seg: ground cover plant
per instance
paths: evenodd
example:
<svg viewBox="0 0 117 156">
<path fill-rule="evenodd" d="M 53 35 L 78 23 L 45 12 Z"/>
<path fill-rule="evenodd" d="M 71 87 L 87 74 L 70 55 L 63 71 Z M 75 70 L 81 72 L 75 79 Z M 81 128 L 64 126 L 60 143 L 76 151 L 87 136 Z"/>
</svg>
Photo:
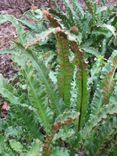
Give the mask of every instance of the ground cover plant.
<svg viewBox="0 0 117 156">
<path fill-rule="evenodd" d="M 64 0 L 65 10 L 61 11 L 57 5 L 56 10 L 50 9 L 43 10 L 31 8 L 33 9 L 25 13 L 25 16 L 30 17 L 35 24 L 31 23 L 25 19 L 18 19 L 13 16 L 5 15 L 0 15 L 0 24 L 9 21 L 15 26 L 17 33 L 17 38 L 10 49 L 1 50 L 0 54 L 11 54 L 14 62 L 15 62 L 15 67 L 19 71 L 15 77 L 9 80 L 0 75 L 0 93 L 6 100 L 9 104 L 8 111 L 4 118 L 0 118 L 0 155 L 42 156 L 57 156 L 61 155 L 68 156 L 86 155 L 91 156 L 101 156 L 117 155 L 117 99 L 117 64 L 116 35 L 117 21 L 116 6 L 108 6 L 104 3 L 98 6 L 96 2 L 87 0 L 86 3 L 86 8 L 82 8 L 78 2 L 74 0 L 69 6 L 69 0 Z M 13 82 L 17 79 L 17 83 Z"/>
</svg>

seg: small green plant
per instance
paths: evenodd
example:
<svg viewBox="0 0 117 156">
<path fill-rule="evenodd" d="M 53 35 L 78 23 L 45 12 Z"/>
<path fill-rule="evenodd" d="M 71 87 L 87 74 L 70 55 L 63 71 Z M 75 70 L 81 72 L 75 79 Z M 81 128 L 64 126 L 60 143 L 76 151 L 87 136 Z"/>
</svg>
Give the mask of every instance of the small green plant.
<svg viewBox="0 0 117 156">
<path fill-rule="evenodd" d="M 11 53 L 14 61 L 19 66 L 19 81 L 16 85 L 12 86 L 9 81 L 5 79 L 1 74 L 0 79 L 0 93 L 10 104 L 10 111 L 7 120 L 0 120 L 1 129 L 0 130 L 0 146 L 5 147 L 0 152 L 3 155 L 9 153 L 13 155 L 21 154 L 19 155 L 46 156 L 56 156 L 60 155 L 69 156 L 74 156 L 83 154 L 91 156 L 110 155 L 117 154 L 116 148 L 117 132 L 117 120 L 116 116 L 117 110 L 117 72 L 116 74 L 117 66 L 117 51 L 113 50 L 111 55 L 107 61 L 103 55 L 96 55 L 95 61 L 91 64 L 88 62 L 89 56 L 87 56 L 81 45 L 77 40 L 77 36 L 67 29 L 64 29 L 59 20 L 47 11 L 43 11 L 50 25 L 49 29 L 37 34 L 33 34 L 29 32 L 25 32 L 19 20 L 11 16 L 0 15 L 0 22 L 3 23 L 9 21 L 16 26 L 18 37 L 11 49 L 7 49 L 0 52 L 1 54 Z M 43 50 L 43 45 L 48 45 L 48 42 L 52 37 L 56 46 L 54 50 L 49 49 L 50 51 Z"/>
</svg>

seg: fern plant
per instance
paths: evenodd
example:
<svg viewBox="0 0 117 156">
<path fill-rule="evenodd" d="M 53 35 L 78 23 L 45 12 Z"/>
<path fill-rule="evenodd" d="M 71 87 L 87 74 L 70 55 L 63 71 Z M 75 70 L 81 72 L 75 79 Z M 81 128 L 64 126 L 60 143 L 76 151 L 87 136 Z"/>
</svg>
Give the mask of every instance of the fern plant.
<svg viewBox="0 0 117 156">
<path fill-rule="evenodd" d="M 72 33 L 68 30 L 65 30 L 59 21 L 51 14 L 45 10 L 44 15 L 48 20 L 51 27 L 48 29 L 37 35 L 33 36 L 29 33 L 25 32 L 19 20 L 14 17 L 1 15 L 0 18 L 1 23 L 8 21 L 12 22 L 15 26 L 17 31 L 18 37 L 11 49 L 0 51 L 1 54 L 12 54 L 13 59 L 19 67 L 19 81 L 16 85 L 12 86 L 12 84 L 1 75 L 0 78 L 0 93 L 10 104 L 10 110 L 8 118 L 5 122 L 1 124 L 3 128 L 0 131 L 1 138 L 0 143 L 4 143 L 6 147 L 0 154 L 4 155 L 8 153 L 12 155 L 25 155 L 27 156 L 31 154 L 34 156 L 38 155 L 43 156 L 56 156 L 61 155 L 70 156 L 74 156 L 83 154 L 92 156 L 97 155 L 110 155 L 113 153 L 117 154 L 116 148 L 116 143 L 117 135 L 116 130 L 117 120 L 116 115 L 117 111 L 117 107 L 116 103 L 117 99 L 117 52 L 115 49 L 108 60 L 104 59 L 104 56 L 98 56 L 93 67 L 89 66 L 86 54 L 78 43 L 77 36 Z M 45 44 L 44 41 L 48 44 L 48 40 L 53 34 L 56 45 L 55 53 L 56 59 L 50 58 L 44 50 L 43 54 L 36 50 L 36 46 L 41 47 Z M 12 135 L 12 137 L 8 137 L 5 132 L 5 128 L 10 126 L 15 127 L 15 124 L 23 129 L 23 134 L 20 134 L 18 138 Z M 98 73 L 94 71 L 95 66 L 99 69 Z M 52 67 L 55 61 L 54 70 Z M 100 69 L 95 65 L 99 64 Z M 0 119 L 2 123 L 4 120 Z M 93 86 L 93 92 L 91 91 Z M 24 138 L 20 137 L 24 135 Z"/>
<path fill-rule="evenodd" d="M 65 12 L 58 8 L 58 9 L 55 10 L 51 9 L 48 11 L 53 14 L 62 24 L 63 29 L 71 31 L 71 33 L 75 34 L 77 37 L 77 39 L 81 49 L 85 51 L 85 52 L 89 54 L 91 53 L 97 55 L 99 51 L 102 54 L 106 54 L 107 57 L 109 57 L 111 53 L 116 47 L 116 16 L 117 18 L 116 11 L 116 4 L 114 5 L 108 6 L 106 2 L 102 3 L 98 5 L 96 0 L 92 1 L 92 0 L 85 0 L 86 6 L 84 9 L 82 6 L 77 0 L 70 1 L 68 0 L 63 0 L 66 9 Z"/>
</svg>

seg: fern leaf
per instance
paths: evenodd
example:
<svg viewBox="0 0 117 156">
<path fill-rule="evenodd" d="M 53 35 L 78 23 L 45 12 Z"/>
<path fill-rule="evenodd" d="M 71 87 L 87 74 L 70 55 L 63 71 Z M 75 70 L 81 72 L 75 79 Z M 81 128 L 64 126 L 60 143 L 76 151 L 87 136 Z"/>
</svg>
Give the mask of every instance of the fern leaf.
<svg viewBox="0 0 117 156">
<path fill-rule="evenodd" d="M 39 85 L 39 82 L 36 82 L 37 78 L 38 79 L 36 76 L 32 76 L 32 72 L 31 69 L 30 71 L 28 67 L 24 67 L 24 71 L 26 80 L 26 84 L 28 85 L 28 90 L 29 98 L 34 108 L 36 108 L 37 111 L 39 116 L 40 122 L 45 129 L 45 131 L 49 133 L 51 129 L 51 124 L 52 114 L 49 109 L 49 107 L 45 106 L 45 105 L 42 99 L 42 95 L 40 94 L 43 94 L 42 89 Z M 38 83 L 38 87 L 37 85 Z"/>
<path fill-rule="evenodd" d="M 24 64 L 25 66 L 25 61 L 26 63 L 29 59 L 32 63 L 34 68 L 38 71 L 38 75 L 40 80 L 44 85 L 46 89 L 46 93 L 47 93 L 51 101 L 50 107 L 56 111 L 53 111 L 57 114 L 60 114 L 61 111 L 60 108 L 62 105 L 59 106 L 58 104 L 61 102 L 58 97 L 60 96 L 56 94 L 53 88 L 53 85 L 51 81 L 50 80 L 48 71 L 44 65 L 43 62 L 39 61 L 37 58 L 37 57 L 32 50 L 28 49 L 25 49 L 21 44 L 17 43 L 16 42 L 16 47 L 12 49 L 8 50 L 8 49 L 1 51 L 1 54 L 12 54 L 13 56 L 14 61 L 17 63 L 18 63 L 18 65 L 23 67 Z M 62 104 L 64 105 L 63 102 Z"/>
<path fill-rule="evenodd" d="M 107 105 L 102 105 L 95 115 L 96 116 L 91 115 L 87 123 L 83 129 L 82 128 L 81 134 L 81 138 L 79 139 L 83 140 L 81 139 L 85 140 L 89 138 L 90 138 L 91 135 L 93 131 L 99 127 L 102 123 L 103 121 L 107 121 L 109 116 L 111 117 L 112 116 L 117 113 L 117 107 L 116 102 L 117 96 L 116 92 L 117 94 L 117 84 L 116 82 L 115 88 L 111 97 L 109 101 L 109 104 Z"/>
<path fill-rule="evenodd" d="M 38 156 L 36 155 L 41 156 L 42 156 L 42 147 L 43 145 L 41 141 L 37 139 L 33 144 L 32 147 L 24 156 Z"/>
<path fill-rule="evenodd" d="M 73 7 L 79 17 L 79 19 L 82 19 L 84 16 L 84 11 L 80 4 L 77 0 L 73 0 L 75 1 L 72 1 Z"/>
<path fill-rule="evenodd" d="M 36 117 L 38 117 L 38 113 L 37 115 L 36 111 L 32 110 L 35 108 L 31 109 L 30 108 L 29 110 L 30 106 L 28 106 L 28 104 L 24 106 L 24 104 L 20 104 L 16 105 L 13 104 L 13 106 L 11 106 L 11 112 L 14 114 L 15 118 L 16 121 L 19 126 L 21 125 L 24 129 L 27 129 L 32 137 L 36 139 L 36 138 L 40 138 L 38 139 L 43 140 L 44 138 L 43 134 L 42 133 L 39 129 L 40 123 L 39 119 Z"/>
<path fill-rule="evenodd" d="M 113 54 L 108 61 L 108 62 L 102 70 L 102 73 L 104 74 L 101 75 L 102 81 L 101 87 L 103 88 L 103 102 L 104 104 L 108 104 L 109 100 L 109 99 L 114 88 L 115 82 L 116 84 L 115 74 L 117 67 L 117 51 L 114 51 Z"/>
<path fill-rule="evenodd" d="M 80 21 L 81 17 L 83 18 L 82 14 L 81 16 L 81 12 L 82 12 L 80 7 L 78 3 L 79 2 L 73 1 L 75 2 L 71 2 L 68 0 L 64 0 L 64 3 L 66 7 L 67 15 L 69 20 L 71 20 L 71 24 L 70 22 L 71 28 L 73 26 L 77 26 L 80 31 L 82 27 L 82 22 Z"/>
<path fill-rule="evenodd" d="M 86 0 L 85 2 L 89 12 L 93 15 L 94 15 L 95 11 L 95 5 L 94 4 L 96 3 L 95 0 L 94 1 L 94 2 L 91 0 Z"/>
<path fill-rule="evenodd" d="M 57 147 L 56 146 L 53 150 L 52 154 L 49 156 L 58 156 L 62 155 L 66 156 L 70 156 L 69 151 L 67 149 L 60 147 L 62 148 Z"/>
<path fill-rule="evenodd" d="M 15 104 L 19 103 L 17 95 L 17 93 L 16 89 L 12 87 L 12 86 L 8 84 L 7 80 L 4 79 L 2 75 L 0 75 L 0 86 L 1 90 L 0 88 L 0 94 L 6 98 L 12 103 L 16 103 Z"/>
<path fill-rule="evenodd" d="M 4 79 L 2 75 L 0 75 L 0 94 L 7 99 L 10 103 L 12 109 L 12 113 L 13 111 L 15 115 L 18 122 L 19 124 L 19 120 L 22 120 L 29 129 L 29 130 L 34 137 L 40 137 L 38 138 L 42 139 L 41 135 L 38 134 L 40 134 L 38 130 L 37 131 L 37 126 L 35 122 L 36 120 L 34 120 L 34 116 L 33 115 L 32 110 L 26 109 L 28 108 L 28 104 L 25 110 L 22 106 L 23 104 L 22 102 L 21 104 L 20 97 L 18 95 L 17 90 L 14 88 L 9 84 L 8 84 L 7 80 Z M 30 111 L 32 115 L 30 117 L 29 115 L 29 113 Z M 31 124 L 31 120 L 32 121 L 34 121 L 34 122 L 32 122 L 32 126 Z M 28 115 L 29 117 L 27 118 Z M 27 114 L 26 112 L 27 110 Z"/>
<path fill-rule="evenodd" d="M 73 16 L 74 14 L 75 16 L 74 17 L 76 17 L 76 15 L 74 10 L 73 9 L 72 4 L 69 3 L 72 3 L 68 0 L 64 0 L 64 3 L 65 5 L 68 18 L 71 20 L 71 26 L 74 26 L 76 21 L 74 20 Z"/>
<path fill-rule="evenodd" d="M 84 60 L 83 52 L 80 50 L 76 42 L 72 42 L 71 48 L 75 55 L 75 59 L 77 68 L 77 83 L 76 81 L 77 85 L 78 91 L 77 108 L 80 113 L 80 117 L 79 120 L 78 128 L 80 131 L 81 125 L 82 127 L 84 123 L 87 115 L 88 109 L 88 96 L 87 81 L 88 76 L 87 65 Z"/>
<path fill-rule="evenodd" d="M 58 78 L 58 86 L 59 90 L 64 102 L 65 102 L 65 104 L 69 106 L 70 105 L 70 101 L 71 93 L 70 94 L 71 87 L 71 83 L 73 76 L 73 66 L 69 59 L 69 42 L 67 38 L 67 36 L 64 32 L 60 31 L 56 33 L 57 46 L 58 54 L 58 59 L 60 67 L 59 69 Z"/>
<path fill-rule="evenodd" d="M 102 91 L 100 87 L 97 85 L 97 89 L 94 95 L 91 105 L 91 112 L 90 116 L 92 116 L 96 115 L 96 114 L 100 109 L 102 107 L 103 101 Z"/>
<path fill-rule="evenodd" d="M 111 132 L 109 132 L 107 138 L 106 137 L 102 145 L 101 143 L 101 147 L 98 149 L 97 150 L 95 154 L 97 156 L 99 156 L 103 154 L 104 152 L 104 155 L 107 155 L 111 152 L 112 148 L 116 146 L 117 138 L 117 127 L 113 127 L 111 130 Z M 116 124 L 117 126 L 117 123 Z"/>
<path fill-rule="evenodd" d="M 38 59 L 34 52 L 33 53 L 31 49 L 27 49 L 25 50 L 23 46 L 18 43 L 17 42 L 16 51 L 18 52 L 17 54 L 12 57 L 14 57 L 14 61 L 20 65 L 18 66 L 20 66 L 24 67 L 22 66 L 26 63 L 24 62 L 29 62 L 29 59 L 32 64 L 32 65 L 37 72 L 40 82 L 43 84 L 46 89 L 46 92 L 51 102 L 50 103 L 50 108 L 54 110 L 55 114 L 60 114 L 61 110 L 59 109 L 61 109 L 60 104 L 59 106 L 60 101 L 58 97 L 59 97 L 55 91 L 54 87 L 51 81 L 50 80 L 48 71 L 44 64 L 44 63 L 39 60 Z"/>
<path fill-rule="evenodd" d="M 67 126 L 71 124 L 76 120 L 79 118 L 79 114 L 77 112 L 74 116 L 73 111 L 72 113 L 70 112 L 72 117 L 70 119 L 70 115 L 69 118 L 63 121 L 64 120 L 55 123 L 52 128 L 51 133 L 49 136 L 46 136 L 45 142 L 43 150 L 44 152 L 44 156 L 50 153 L 51 150 L 50 145 L 53 139 L 53 138 L 57 132 L 65 126 Z M 68 112 L 64 113 L 68 115 L 70 113 Z"/>
<path fill-rule="evenodd" d="M 116 141 L 117 137 L 116 139 L 117 133 L 117 120 L 116 116 L 107 118 L 107 121 L 104 121 L 102 125 L 101 125 L 96 129 L 94 130 L 96 131 L 92 131 L 92 133 L 90 137 L 89 137 L 87 141 L 84 141 L 84 145 L 86 150 L 91 154 L 89 155 L 94 155 L 98 156 L 103 155 L 105 156 L 110 154 L 109 153 L 113 147 L 114 147 L 117 140 Z"/>
<path fill-rule="evenodd" d="M 70 29 L 71 25 L 71 21 L 70 20 L 65 13 L 61 12 L 59 12 L 56 10 L 54 10 L 50 9 L 49 12 L 54 16 L 59 19 L 62 19 L 63 23 L 66 28 Z"/>
<path fill-rule="evenodd" d="M 45 18 L 49 20 L 51 26 L 55 28 L 58 27 L 62 28 L 61 27 L 61 25 L 58 20 L 49 13 L 49 11 L 45 10 L 43 13 L 45 17 Z"/>
<path fill-rule="evenodd" d="M 103 104 L 108 104 L 112 93 L 113 93 L 114 86 L 116 83 L 115 73 L 117 66 L 117 55 L 116 50 L 113 55 L 112 55 L 108 61 L 102 69 L 101 80 L 102 78 L 101 82 L 101 86 L 100 84 L 97 84 L 97 89 L 94 95 L 91 106 L 91 115 L 95 115 L 97 111 L 98 112 L 99 111 Z"/>
<path fill-rule="evenodd" d="M 117 110 L 115 110 L 116 113 L 112 114 L 111 111 L 112 110 L 109 110 L 110 112 L 111 113 L 107 113 L 107 118 L 105 119 L 96 126 L 95 129 L 92 129 L 92 132 L 89 138 L 88 138 L 88 142 L 86 141 L 87 142 L 86 145 L 87 143 L 87 148 L 92 154 L 93 155 L 95 154 L 97 156 L 104 154 L 105 155 L 109 155 L 109 154 L 114 146 L 116 146 L 117 136 L 117 118 L 115 114 L 117 113 L 117 112 Z M 108 105 L 110 105 L 114 104 L 116 107 L 116 101 L 117 97 L 116 92 L 117 94 L 117 85 L 116 83 L 115 89 L 113 93 L 112 97 L 111 97 Z M 89 142 L 92 142 L 92 144 L 88 145 L 88 143 Z M 95 143 L 96 141 L 96 145 Z M 98 137 L 99 136 L 101 137 Z"/>
</svg>

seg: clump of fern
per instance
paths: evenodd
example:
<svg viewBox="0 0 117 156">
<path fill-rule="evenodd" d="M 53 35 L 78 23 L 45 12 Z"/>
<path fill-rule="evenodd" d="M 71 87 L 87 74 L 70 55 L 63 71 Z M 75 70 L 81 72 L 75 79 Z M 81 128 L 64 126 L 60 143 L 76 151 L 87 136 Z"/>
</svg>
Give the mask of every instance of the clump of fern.
<svg viewBox="0 0 117 156">
<path fill-rule="evenodd" d="M 75 0 L 72 1 L 68 0 L 64 0 L 63 2 L 65 6 L 66 10 L 64 11 L 63 11 L 59 8 L 55 10 L 51 9 L 49 10 L 52 15 L 58 19 L 61 24 L 62 22 L 62 28 L 66 30 L 68 30 L 72 33 L 77 36 L 77 40 L 80 46 L 80 48 L 89 54 L 91 53 L 97 55 L 97 53 L 100 53 L 101 55 L 106 54 L 107 59 L 111 54 L 112 52 L 117 47 L 116 42 L 116 20 L 117 16 L 116 13 L 117 9 L 116 8 L 116 3 L 114 6 L 114 4 L 109 6 L 106 2 L 102 1 L 101 1 L 99 5 L 98 5 L 96 0 L 86 0 L 85 3 L 86 5 L 84 9 L 79 1 Z"/>
<path fill-rule="evenodd" d="M 4 130 L 0 131 L 0 135 L 3 135 L 2 140 L 7 146 L 8 149 L 4 149 L 1 153 L 5 153 L 4 151 L 10 151 L 14 155 L 18 154 L 23 155 L 29 155 L 52 156 L 63 155 L 68 156 L 72 155 L 74 156 L 81 153 L 85 155 L 109 155 L 115 153 L 116 141 L 117 117 L 116 119 L 117 107 L 116 103 L 117 99 L 117 52 L 115 49 L 107 61 L 103 55 L 96 55 L 95 64 L 90 65 L 85 51 L 79 43 L 77 36 L 67 29 L 65 29 L 59 20 L 47 11 L 44 11 L 44 16 L 50 25 L 49 29 L 33 36 L 30 32 L 25 32 L 19 20 L 13 17 L 1 15 L 0 18 L 0 22 L 2 23 L 8 20 L 14 24 L 17 31 L 18 37 L 11 49 L 7 49 L 0 52 L 2 54 L 8 53 L 12 54 L 13 59 L 19 67 L 19 82 L 14 86 L 11 85 L 9 81 L 5 79 L 1 74 L 0 79 L 0 93 L 10 104 L 10 110 L 8 123 L 11 123 L 12 127 L 16 124 L 22 128 L 23 132 L 19 138 L 13 137 L 6 137 Z M 52 35 L 56 46 L 54 50 L 49 52 L 42 48 L 50 39 Z M 25 134 L 26 142 L 22 137 Z M 38 45 L 38 51 L 36 48 Z M 40 53 L 40 49 L 43 51 Z M 27 143 L 29 147 L 26 147 Z"/>
</svg>

